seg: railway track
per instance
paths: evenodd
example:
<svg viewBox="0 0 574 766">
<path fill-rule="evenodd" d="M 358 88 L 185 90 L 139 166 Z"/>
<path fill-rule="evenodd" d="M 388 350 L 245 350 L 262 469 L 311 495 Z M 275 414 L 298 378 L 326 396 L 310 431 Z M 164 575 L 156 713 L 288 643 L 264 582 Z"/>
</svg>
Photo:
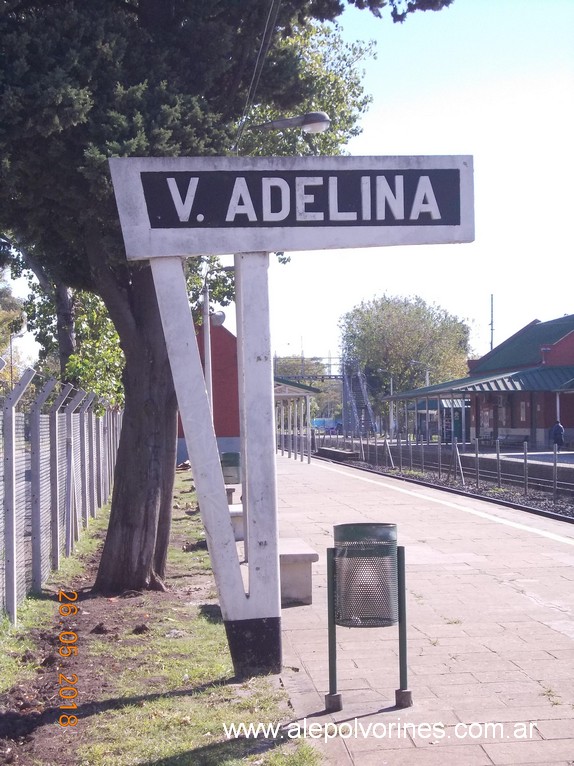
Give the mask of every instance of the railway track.
<svg viewBox="0 0 574 766">
<path fill-rule="evenodd" d="M 479 481 L 476 483 L 476 470 L 463 465 L 463 473 L 466 477 L 463 484 L 461 478 L 456 479 L 455 472 L 452 468 L 448 478 L 449 464 L 443 465 L 441 471 L 445 478 L 438 481 L 439 468 L 438 464 L 426 463 L 423 469 L 414 462 L 407 467 L 403 464 L 402 468 L 371 464 L 367 462 L 345 461 L 342 464 L 355 470 L 387 477 L 392 479 L 442 491 L 447 493 L 480 499 L 525 512 L 569 523 L 574 523 L 574 483 L 561 480 L 556 490 L 553 481 L 544 477 L 536 477 L 528 478 L 526 492 L 524 478 L 509 472 L 489 469 L 479 466 Z M 342 462 L 323 457 L 314 454 L 313 459 L 338 464 Z M 571 471 L 574 478 L 574 467 Z"/>
</svg>

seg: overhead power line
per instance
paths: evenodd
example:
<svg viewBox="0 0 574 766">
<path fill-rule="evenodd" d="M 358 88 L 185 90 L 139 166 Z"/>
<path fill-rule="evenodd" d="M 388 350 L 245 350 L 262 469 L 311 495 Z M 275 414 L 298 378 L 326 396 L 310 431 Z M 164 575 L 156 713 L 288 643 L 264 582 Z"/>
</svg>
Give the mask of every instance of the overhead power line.
<svg viewBox="0 0 574 766">
<path fill-rule="evenodd" d="M 271 0 L 261 41 L 248 91 L 244 108 L 238 127 L 235 145 L 235 149 L 237 152 L 243 132 L 245 126 L 248 113 L 253 104 L 259 83 L 263 67 L 271 44 L 281 0 Z"/>
</svg>

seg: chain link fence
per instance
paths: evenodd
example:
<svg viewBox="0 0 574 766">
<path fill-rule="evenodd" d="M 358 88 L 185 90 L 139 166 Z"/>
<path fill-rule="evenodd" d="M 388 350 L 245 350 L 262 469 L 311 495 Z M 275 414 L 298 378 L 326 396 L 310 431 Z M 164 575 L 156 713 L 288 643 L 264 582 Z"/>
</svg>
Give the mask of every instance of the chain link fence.
<svg viewBox="0 0 574 766">
<path fill-rule="evenodd" d="M 90 393 L 52 379 L 42 381 L 33 369 L 26 369 L 15 387 L 0 394 L 2 406 L 0 449 L 4 469 L 0 478 L 0 492 L 3 499 L 3 513 L 0 518 L 0 613 L 6 613 L 11 622 L 15 623 L 17 607 L 29 593 L 39 593 L 50 572 L 59 568 L 61 557 L 71 555 L 82 531 L 109 498 L 121 425 L 122 412 Z"/>
</svg>

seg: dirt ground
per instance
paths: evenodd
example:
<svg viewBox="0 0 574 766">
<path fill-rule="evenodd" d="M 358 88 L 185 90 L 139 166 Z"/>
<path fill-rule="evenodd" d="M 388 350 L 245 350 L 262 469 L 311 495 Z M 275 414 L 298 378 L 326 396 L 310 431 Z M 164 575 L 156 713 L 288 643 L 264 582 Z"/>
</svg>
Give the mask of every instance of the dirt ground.
<svg viewBox="0 0 574 766">
<path fill-rule="evenodd" d="M 77 766 L 76 749 L 85 741 L 87 727 L 60 725 L 60 716 L 77 714 L 80 719 L 114 707 L 113 678 L 123 669 L 118 662 L 110 658 L 103 667 L 102 657 L 92 658 L 87 650 L 90 641 L 104 637 L 116 642 L 126 635 L 140 635 L 144 648 L 148 624 L 159 618 L 169 606 L 193 599 L 201 602 L 213 589 L 213 578 L 209 572 L 186 577 L 176 572 L 165 581 L 169 592 L 127 592 L 115 597 L 106 597 L 93 594 L 92 589 L 99 561 L 99 553 L 85 560 L 84 574 L 72 582 L 57 582 L 44 592 L 58 604 L 58 589 L 73 597 L 75 591 L 79 596 L 73 603 L 80 607 L 77 614 L 62 618 L 55 609 L 56 616 L 50 629 L 33 630 L 34 651 L 25 653 L 21 660 L 37 665 L 35 678 L 17 684 L 0 696 L 0 764 L 17 764 L 21 766 Z M 77 710 L 61 710 L 59 706 L 64 703 L 58 691 L 67 684 L 60 674 L 73 681 L 77 678 Z M 62 646 L 60 635 L 62 631 L 74 631 L 77 635 L 78 656 L 61 657 L 57 650 Z M 181 547 L 187 543 L 172 533 L 172 545 Z M 64 596 L 59 603 L 71 603 Z M 63 718 L 62 723 L 74 720 Z"/>
</svg>

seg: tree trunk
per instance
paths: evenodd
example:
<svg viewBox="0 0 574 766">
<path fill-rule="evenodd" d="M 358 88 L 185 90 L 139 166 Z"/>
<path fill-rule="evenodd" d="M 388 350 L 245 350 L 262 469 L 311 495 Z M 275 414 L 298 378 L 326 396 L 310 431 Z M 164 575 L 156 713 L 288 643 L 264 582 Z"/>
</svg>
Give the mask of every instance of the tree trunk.
<svg viewBox="0 0 574 766">
<path fill-rule="evenodd" d="M 110 521 L 95 586 L 96 591 L 108 593 L 153 588 L 162 589 L 170 527 L 176 454 L 177 418 L 176 400 L 151 272 L 148 266 L 129 269 L 131 275 L 121 290 L 104 266 L 98 266 L 98 286 L 119 334 L 126 361 L 124 374 L 125 406 L 114 480 Z"/>
<path fill-rule="evenodd" d="M 69 287 L 58 281 L 53 290 L 53 295 L 56 308 L 57 322 L 57 334 L 60 366 L 61 376 L 62 380 L 67 381 L 66 368 L 69 360 L 76 350 L 76 344 L 74 314 L 73 299 L 73 292 Z"/>
</svg>

